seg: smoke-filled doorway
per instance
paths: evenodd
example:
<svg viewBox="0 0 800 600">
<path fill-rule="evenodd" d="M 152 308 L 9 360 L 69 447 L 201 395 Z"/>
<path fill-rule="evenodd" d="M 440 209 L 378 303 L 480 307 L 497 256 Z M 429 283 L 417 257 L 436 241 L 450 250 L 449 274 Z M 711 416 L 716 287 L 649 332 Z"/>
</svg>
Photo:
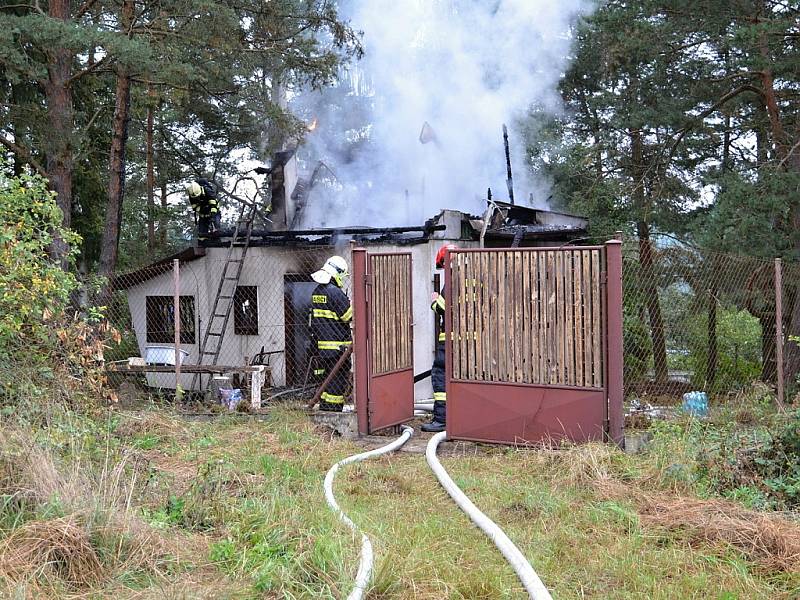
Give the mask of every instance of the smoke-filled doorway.
<svg viewBox="0 0 800 600">
<path fill-rule="evenodd" d="M 303 384 L 310 361 L 314 354 L 314 348 L 308 320 L 311 304 L 311 295 L 317 284 L 310 279 L 310 274 L 299 274 L 293 273 L 284 275 L 285 346 L 286 384 L 290 386 Z"/>
</svg>

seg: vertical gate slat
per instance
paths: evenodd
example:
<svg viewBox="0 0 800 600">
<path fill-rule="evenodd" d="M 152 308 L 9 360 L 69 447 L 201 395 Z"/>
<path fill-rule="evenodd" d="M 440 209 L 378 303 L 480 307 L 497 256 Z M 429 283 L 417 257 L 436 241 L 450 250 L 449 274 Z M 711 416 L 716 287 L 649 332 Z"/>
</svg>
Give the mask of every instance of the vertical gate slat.
<svg viewBox="0 0 800 600">
<path fill-rule="evenodd" d="M 474 309 L 474 317 L 475 361 L 475 378 L 479 380 L 483 380 L 483 366 L 484 354 L 482 335 L 482 313 L 484 305 L 483 302 L 483 282 L 484 274 L 481 261 L 483 256 L 481 252 L 472 255 L 473 267 L 477 279 L 477 283 L 475 291 L 476 297 Z"/>
<path fill-rule="evenodd" d="M 553 273 L 554 269 L 554 257 L 552 251 L 548 251 L 546 258 L 546 295 L 547 351 L 547 384 L 556 384 L 555 370 L 556 366 L 555 361 L 555 319 L 554 308 L 555 294 L 554 277 Z"/>
<path fill-rule="evenodd" d="M 593 386 L 597 388 L 602 387 L 602 365 L 601 342 L 602 330 L 601 313 L 600 272 L 600 262 L 601 258 L 600 251 L 594 250 L 592 254 L 593 301 L 593 328 L 594 332 L 593 337 Z"/>
<path fill-rule="evenodd" d="M 383 291 L 385 312 L 385 317 L 383 334 L 387 341 L 386 345 L 385 370 L 388 372 L 392 370 L 394 362 L 394 352 L 393 327 L 392 318 L 394 314 L 394 298 L 392 298 L 393 284 L 393 274 L 392 270 L 393 262 L 391 255 L 383 258 L 383 265 L 385 272 L 385 286 Z"/>
<path fill-rule="evenodd" d="M 504 353 L 505 343 L 504 339 L 505 335 L 505 317 L 504 313 L 505 293 L 503 287 L 504 279 L 503 274 L 504 262 L 504 252 L 498 252 L 496 256 L 496 274 L 497 296 L 496 304 L 497 308 L 497 349 L 496 353 L 497 365 L 497 380 L 500 381 L 504 380 L 505 358 Z"/>
<path fill-rule="evenodd" d="M 472 353 L 472 357 L 470 363 L 470 375 L 472 379 L 477 379 L 479 370 L 478 366 L 480 358 L 479 344 L 477 339 L 478 327 L 478 313 L 479 309 L 478 296 L 478 283 L 481 275 L 478 262 L 479 254 L 470 254 L 469 258 L 471 277 L 470 288 L 469 335 L 469 341 Z"/>
<path fill-rule="evenodd" d="M 564 253 L 564 262 L 565 294 L 564 299 L 566 340 L 565 341 L 566 357 L 565 357 L 567 369 L 566 377 L 567 385 L 576 386 L 575 377 L 574 333 L 574 289 L 572 255 L 571 250 Z"/>
<path fill-rule="evenodd" d="M 506 253 L 506 279 L 505 283 L 506 289 L 507 350 L 507 370 L 506 381 L 513 382 L 516 380 L 516 334 L 515 311 L 516 297 L 515 274 L 515 253 L 510 251 Z"/>
<path fill-rule="evenodd" d="M 590 263 L 591 257 L 590 251 L 582 251 L 582 265 L 584 285 L 584 362 L 585 386 L 591 386 L 592 378 L 592 327 L 591 308 L 593 299 L 592 294 L 591 265 Z"/>
<path fill-rule="evenodd" d="M 540 381 L 541 384 L 546 384 L 548 380 L 547 371 L 546 353 L 547 349 L 546 340 L 546 253 L 543 251 L 537 251 L 537 288 L 538 292 L 537 309 L 538 316 L 537 331 L 537 357 L 539 365 Z"/>
<path fill-rule="evenodd" d="M 375 302 L 375 284 L 374 265 L 372 257 L 368 255 L 367 260 L 367 279 L 369 284 L 368 293 L 368 312 L 369 330 L 370 364 L 370 369 L 373 373 L 377 369 L 376 354 L 377 356 L 376 341 L 376 330 L 374 310 Z"/>
<path fill-rule="evenodd" d="M 404 292 L 406 321 L 405 324 L 405 333 L 406 337 L 405 344 L 405 359 L 404 366 L 410 369 L 413 365 L 413 299 L 412 295 L 413 291 L 412 284 L 412 265 L 410 257 L 406 255 L 404 273 L 405 277 Z"/>
<path fill-rule="evenodd" d="M 402 275 L 403 257 L 398 255 L 394 258 L 395 288 L 396 292 L 395 309 L 395 322 L 394 320 L 395 336 L 397 341 L 395 353 L 396 359 L 395 369 L 400 369 L 403 365 L 404 344 L 403 325 L 404 320 L 403 301 L 403 293 L 401 285 Z"/>
<path fill-rule="evenodd" d="M 478 331 L 477 322 L 477 317 L 475 313 L 478 309 L 478 278 L 480 274 L 477 267 L 477 262 L 478 256 L 475 254 L 470 254 L 467 258 L 469 262 L 469 294 L 467 299 L 469 308 L 467 328 L 469 329 L 467 342 L 470 350 L 469 367 L 469 373 L 470 379 L 475 379 L 477 374 L 478 354 L 478 345 L 475 337 Z"/>
<path fill-rule="evenodd" d="M 393 311 L 390 320 L 393 332 L 393 350 L 392 354 L 394 362 L 392 366 L 392 370 L 398 370 L 401 364 L 401 360 L 400 355 L 402 346 L 401 329 L 401 318 L 400 303 L 401 293 L 399 287 L 399 276 L 400 256 L 394 256 L 390 258 L 392 266 L 392 277 L 393 281 L 392 288 L 394 297 L 392 303 Z"/>
<path fill-rule="evenodd" d="M 469 298 L 469 286 L 472 275 L 472 266 L 469 259 L 469 255 L 462 253 L 461 258 L 464 270 L 464 277 L 462 281 L 463 296 L 461 305 L 464 310 L 464 326 L 459 330 L 458 334 L 461 339 L 461 346 L 464 350 L 464 377 L 467 379 L 472 379 L 472 372 L 471 365 L 474 358 L 473 350 L 470 346 L 469 339 L 470 324 L 469 320 L 471 309 Z"/>
<path fill-rule="evenodd" d="M 582 251 L 577 250 L 572 253 L 574 268 L 573 275 L 575 288 L 573 306 L 575 341 L 575 358 L 576 384 L 579 386 L 585 386 L 585 379 L 583 355 L 583 314 L 582 310 L 584 299 L 584 288 L 582 276 Z"/>
<path fill-rule="evenodd" d="M 526 252 L 522 254 L 522 323 L 521 332 L 522 338 L 523 376 L 522 381 L 526 383 L 532 383 L 533 373 L 531 359 L 531 346 L 530 329 L 532 324 L 531 317 L 530 266 L 531 252 Z"/>
<path fill-rule="evenodd" d="M 460 348 L 457 337 L 452 333 L 458 331 L 459 323 L 458 287 L 461 276 L 459 265 L 459 254 L 450 255 L 451 281 L 450 280 L 451 289 L 446 290 L 447 297 L 446 302 L 450 305 L 451 315 L 451 333 L 446 342 L 452 350 L 452 370 L 454 379 L 461 379 L 460 362 Z"/>
<path fill-rule="evenodd" d="M 522 317 L 522 313 L 524 300 L 524 283 L 522 269 L 522 252 L 515 252 L 514 257 L 514 321 L 513 336 L 515 340 L 515 382 L 524 382 L 524 363 L 523 359 L 524 339 L 524 321 Z"/>
<path fill-rule="evenodd" d="M 376 373 L 382 373 L 384 369 L 385 345 L 385 336 L 382 335 L 384 325 L 383 320 L 384 311 L 382 309 L 382 304 L 380 301 L 380 291 L 383 287 L 383 273 L 381 257 L 377 256 L 373 259 L 374 269 L 374 312 L 376 316 L 376 344 L 378 351 L 376 365 Z"/>
<path fill-rule="evenodd" d="M 380 256 L 381 284 L 380 293 L 381 301 L 381 330 L 380 334 L 382 339 L 383 346 L 382 357 L 382 372 L 387 372 L 389 365 L 389 351 L 390 341 L 387 334 L 388 326 L 388 307 L 386 304 L 387 289 L 389 281 L 388 264 L 387 256 Z"/>
<path fill-rule="evenodd" d="M 459 283 L 459 327 L 456 333 L 456 337 L 461 350 L 461 358 L 460 358 L 462 378 L 468 378 L 468 374 L 467 367 L 469 358 L 468 349 L 468 344 L 466 343 L 467 321 L 467 314 L 466 293 L 468 270 L 466 256 L 460 253 L 459 257 L 461 277 Z"/>
<path fill-rule="evenodd" d="M 506 291 L 506 312 L 507 328 L 506 332 L 507 344 L 507 382 L 515 382 L 515 360 L 516 348 L 514 314 L 515 296 L 514 265 L 515 261 L 513 252 L 506 252 L 506 279 L 505 283 Z"/>
<path fill-rule="evenodd" d="M 516 337 L 516 299 L 517 294 L 516 285 L 516 252 L 507 252 L 507 277 L 506 281 L 507 291 L 507 322 L 508 356 L 509 360 L 508 369 L 508 377 L 507 381 L 516 382 L 517 361 L 516 358 L 517 348 Z"/>
<path fill-rule="evenodd" d="M 556 376 L 557 382 L 561 384 L 565 382 L 564 374 L 565 366 L 565 347 L 564 349 L 565 337 L 563 311 L 564 278 L 563 275 L 563 252 L 556 252 L 554 264 L 555 268 L 555 280 L 556 284 L 555 307 L 557 364 Z"/>
<path fill-rule="evenodd" d="M 486 333 L 487 347 L 486 351 L 487 359 L 487 377 L 489 381 L 495 381 L 495 371 L 497 360 L 497 314 L 494 308 L 496 303 L 496 272 L 495 267 L 496 257 L 494 253 L 490 253 L 486 258 L 486 266 L 488 302 L 484 314 L 486 321 Z"/>
<path fill-rule="evenodd" d="M 406 339 L 405 320 L 406 316 L 405 299 L 405 279 L 404 275 L 405 271 L 405 256 L 398 256 L 396 259 L 396 276 L 397 280 L 396 287 L 398 291 L 397 304 L 397 311 L 398 315 L 396 327 L 397 327 L 398 347 L 397 353 L 398 359 L 397 369 L 405 367 L 405 345 Z"/>
</svg>

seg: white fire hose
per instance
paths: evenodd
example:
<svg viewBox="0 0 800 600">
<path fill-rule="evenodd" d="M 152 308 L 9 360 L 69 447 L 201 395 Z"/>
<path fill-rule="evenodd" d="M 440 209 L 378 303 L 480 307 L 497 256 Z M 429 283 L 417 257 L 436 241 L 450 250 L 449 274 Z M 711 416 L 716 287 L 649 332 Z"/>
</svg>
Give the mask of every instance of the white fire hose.
<svg viewBox="0 0 800 600">
<path fill-rule="evenodd" d="M 334 464 L 327 473 L 324 482 L 324 490 L 327 503 L 342 522 L 346 524 L 355 534 L 361 533 L 362 543 L 359 566 L 355 581 L 354 588 L 347 598 L 351 600 L 360 600 L 363 596 L 369 583 L 373 566 L 373 554 L 371 542 L 368 538 L 341 509 L 337 503 L 333 494 L 333 481 L 336 473 L 340 467 L 349 463 L 361 461 L 394 451 L 403 446 L 413 434 L 414 429 L 404 426 L 401 436 L 389 444 L 373 450 L 348 457 Z"/>
<path fill-rule="evenodd" d="M 436 454 L 438 446 L 446 437 L 446 432 L 441 432 L 434 435 L 430 440 L 426 449 L 426 460 L 442 486 L 456 503 L 483 532 L 487 534 L 516 572 L 530 598 L 534 600 L 552 600 L 551 595 L 524 555 L 499 527 L 472 503 L 469 499 L 450 477 L 438 459 Z"/>
</svg>

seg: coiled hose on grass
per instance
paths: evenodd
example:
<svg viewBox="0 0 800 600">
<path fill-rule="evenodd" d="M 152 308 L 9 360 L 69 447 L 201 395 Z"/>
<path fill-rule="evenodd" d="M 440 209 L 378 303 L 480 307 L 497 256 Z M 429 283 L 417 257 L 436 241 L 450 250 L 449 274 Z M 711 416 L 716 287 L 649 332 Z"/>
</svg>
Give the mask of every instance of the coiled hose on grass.
<svg viewBox="0 0 800 600">
<path fill-rule="evenodd" d="M 523 554 L 501 529 L 492 520 L 476 507 L 450 477 L 438 459 L 436 454 L 439 445 L 446 437 L 446 432 L 440 432 L 431 438 L 426 449 L 426 457 L 427 461 L 440 483 L 455 502 L 470 518 L 494 543 L 515 571 L 532 600 L 552 600 L 551 595 L 539 577 Z"/>
<path fill-rule="evenodd" d="M 358 571 L 355 580 L 354 587 L 347 600 L 360 600 L 365 592 L 371 576 L 374 558 L 370 540 L 341 509 L 335 499 L 333 492 L 333 481 L 336 473 L 340 467 L 349 463 L 361 461 L 395 451 L 404 445 L 413 434 L 413 428 L 404 426 L 401 436 L 391 443 L 371 451 L 360 453 L 346 458 L 333 465 L 327 473 L 324 482 L 325 497 L 328 504 L 341 521 L 347 525 L 355 534 L 361 533 L 362 545 Z"/>
</svg>

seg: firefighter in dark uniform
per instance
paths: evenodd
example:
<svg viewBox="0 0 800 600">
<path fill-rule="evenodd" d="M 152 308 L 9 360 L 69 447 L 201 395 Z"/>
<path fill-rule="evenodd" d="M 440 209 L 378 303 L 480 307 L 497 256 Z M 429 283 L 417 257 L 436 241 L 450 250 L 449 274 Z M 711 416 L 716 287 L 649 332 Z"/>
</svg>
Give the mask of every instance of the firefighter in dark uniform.
<svg viewBox="0 0 800 600">
<path fill-rule="evenodd" d="M 186 186 L 186 190 L 189 197 L 190 204 L 195 214 L 197 220 L 198 236 L 198 240 L 204 240 L 211 231 L 216 231 L 220 229 L 220 214 L 218 201 L 216 192 L 213 185 L 206 178 L 199 178 Z"/>
<path fill-rule="evenodd" d="M 325 263 L 322 268 L 311 275 L 312 279 L 319 284 L 312 292 L 310 318 L 311 332 L 316 341 L 318 353 L 324 368 L 315 372 L 320 375 L 326 373 L 335 366 L 344 350 L 352 344 L 350 325 L 352 320 L 353 312 L 349 299 L 343 290 L 344 280 L 349 275 L 346 261 L 341 256 L 332 256 Z M 325 411 L 342 411 L 351 369 L 351 361 L 349 357 L 321 395 L 319 409 Z"/>
<path fill-rule="evenodd" d="M 421 430 L 427 432 L 440 432 L 446 430 L 446 404 L 447 396 L 445 386 L 445 347 L 446 337 L 444 319 L 446 303 L 445 302 L 444 289 L 439 293 L 434 293 L 431 306 L 440 325 L 439 334 L 436 345 L 435 356 L 431 371 L 434 404 L 433 405 L 433 417 L 431 422 L 422 425 Z M 458 247 L 451 244 L 442 247 L 437 254 L 435 264 L 437 269 L 443 269 L 448 252 Z"/>
</svg>

